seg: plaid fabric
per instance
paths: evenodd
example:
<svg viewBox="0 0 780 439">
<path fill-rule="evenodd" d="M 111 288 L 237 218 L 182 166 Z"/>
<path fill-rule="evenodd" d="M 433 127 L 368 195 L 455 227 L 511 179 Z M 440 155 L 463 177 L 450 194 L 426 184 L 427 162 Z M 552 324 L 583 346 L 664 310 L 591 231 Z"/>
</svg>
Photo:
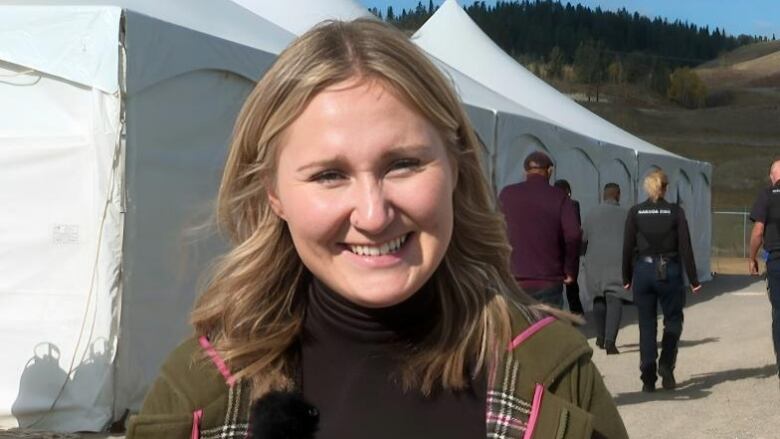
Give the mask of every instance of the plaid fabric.
<svg viewBox="0 0 780 439">
<path fill-rule="evenodd" d="M 532 409 L 532 404 L 527 398 L 532 398 L 534 395 L 518 395 L 518 381 L 520 377 L 520 363 L 508 352 L 497 352 L 489 366 L 488 373 L 488 385 L 486 407 L 486 430 L 488 439 L 518 439 L 524 437 Z M 515 307 L 516 319 L 531 323 L 538 321 L 525 307 Z"/>
<path fill-rule="evenodd" d="M 486 419 L 487 433 L 487 439 L 505 439 L 522 438 L 526 430 L 531 411 L 532 404 L 520 397 L 515 393 L 519 370 L 519 363 L 510 355 L 506 355 L 503 367 L 498 363 L 493 363 L 496 365 L 490 373 L 488 382 Z"/>
<path fill-rule="evenodd" d="M 223 425 L 211 428 L 203 429 L 200 434 L 200 439 L 242 439 L 248 437 L 248 422 L 251 406 L 251 402 L 249 399 L 249 387 L 247 381 L 240 381 L 229 387 L 228 394 L 228 401 Z"/>
</svg>

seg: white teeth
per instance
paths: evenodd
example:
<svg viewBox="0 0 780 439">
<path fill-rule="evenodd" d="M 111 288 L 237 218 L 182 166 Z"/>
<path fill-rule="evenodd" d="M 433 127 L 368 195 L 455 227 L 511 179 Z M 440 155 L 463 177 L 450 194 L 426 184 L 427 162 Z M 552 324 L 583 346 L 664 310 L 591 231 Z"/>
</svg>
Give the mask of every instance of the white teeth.
<svg viewBox="0 0 780 439">
<path fill-rule="evenodd" d="M 364 256 L 375 256 L 386 255 L 398 251 L 405 241 L 408 235 L 404 235 L 377 246 L 363 245 L 349 245 L 348 247 L 353 253 Z"/>
</svg>

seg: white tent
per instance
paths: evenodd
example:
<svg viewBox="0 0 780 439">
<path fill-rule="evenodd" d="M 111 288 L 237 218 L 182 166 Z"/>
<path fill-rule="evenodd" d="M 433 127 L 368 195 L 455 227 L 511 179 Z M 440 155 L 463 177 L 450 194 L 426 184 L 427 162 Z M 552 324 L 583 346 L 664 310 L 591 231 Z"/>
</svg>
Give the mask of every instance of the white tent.
<svg viewBox="0 0 780 439">
<path fill-rule="evenodd" d="M 0 219 L 0 327 L 3 343 L 0 359 L 0 428 L 18 426 L 65 431 L 98 430 L 128 409 L 137 409 L 164 356 L 190 332 L 187 317 L 197 290 L 194 281 L 220 244 L 216 238 L 194 242 L 181 232 L 205 219 L 218 184 L 226 147 L 237 111 L 255 82 L 293 35 L 228 0 L 0 1 L 0 199 L 5 213 Z"/>
<path fill-rule="evenodd" d="M 317 24 L 325 20 L 352 20 L 362 17 L 374 17 L 367 9 L 355 0 L 287 0 L 283 1 L 273 0 L 233 0 L 247 9 L 296 35 L 301 35 Z"/>
<path fill-rule="evenodd" d="M 498 116 L 496 135 L 496 166 L 494 183 L 499 191 L 507 184 L 523 179 L 518 164 L 532 149 L 544 149 L 550 152 L 556 164 L 556 178 L 565 178 L 572 182 L 574 197 L 580 199 L 584 214 L 598 202 L 599 188 L 611 180 L 631 188 L 623 192 L 634 195 L 625 201 L 632 203 L 646 198 L 639 182 L 651 169 L 662 168 L 670 175 L 668 199 L 682 203 L 692 226 L 693 244 L 700 278 L 708 279 L 710 275 L 710 190 L 711 164 L 686 159 L 671 153 L 634 136 L 599 117 L 562 94 L 529 72 L 505 53 L 472 21 L 455 0 L 447 0 L 413 37 L 413 41 L 429 54 L 475 81 L 519 105 L 545 117 L 560 128 L 560 139 L 541 139 L 538 133 L 529 130 L 521 136 L 511 132 L 513 123 Z"/>
</svg>

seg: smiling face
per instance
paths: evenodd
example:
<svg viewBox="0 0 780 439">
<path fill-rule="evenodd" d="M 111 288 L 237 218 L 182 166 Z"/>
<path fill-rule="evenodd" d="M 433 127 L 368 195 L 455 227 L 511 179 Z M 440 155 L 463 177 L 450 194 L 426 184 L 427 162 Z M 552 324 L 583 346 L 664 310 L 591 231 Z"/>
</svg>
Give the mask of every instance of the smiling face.
<svg viewBox="0 0 780 439">
<path fill-rule="evenodd" d="M 302 261 L 315 276 L 336 292 L 353 302 L 366 307 L 385 307 L 399 303 L 413 295 L 431 277 L 443 258 L 451 238 L 453 226 L 452 196 L 456 182 L 454 168 L 440 136 L 434 126 L 405 103 L 379 81 L 352 80 L 330 87 L 315 96 L 303 112 L 284 132 L 280 144 L 274 189 L 269 191 L 269 201 L 276 214 L 286 221 L 297 251 Z"/>
</svg>

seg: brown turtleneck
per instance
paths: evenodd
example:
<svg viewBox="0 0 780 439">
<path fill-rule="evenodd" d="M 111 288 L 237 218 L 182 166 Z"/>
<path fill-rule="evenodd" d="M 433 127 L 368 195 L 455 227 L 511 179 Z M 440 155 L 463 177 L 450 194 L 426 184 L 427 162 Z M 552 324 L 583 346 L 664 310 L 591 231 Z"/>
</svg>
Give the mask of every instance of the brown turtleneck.
<svg viewBox="0 0 780 439">
<path fill-rule="evenodd" d="M 315 280 L 309 294 L 302 346 L 302 386 L 304 398 L 320 410 L 318 439 L 387 438 L 420 438 L 443 437 L 450 439 L 485 438 L 485 389 L 484 374 L 480 374 L 472 383 L 472 388 L 463 392 L 440 391 L 426 398 L 418 391 L 403 392 L 397 373 L 400 369 L 399 349 L 422 338 L 436 317 L 436 304 L 432 288 L 424 288 L 402 303 L 386 308 L 375 309 L 362 307 L 347 300 Z"/>
</svg>

